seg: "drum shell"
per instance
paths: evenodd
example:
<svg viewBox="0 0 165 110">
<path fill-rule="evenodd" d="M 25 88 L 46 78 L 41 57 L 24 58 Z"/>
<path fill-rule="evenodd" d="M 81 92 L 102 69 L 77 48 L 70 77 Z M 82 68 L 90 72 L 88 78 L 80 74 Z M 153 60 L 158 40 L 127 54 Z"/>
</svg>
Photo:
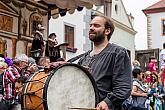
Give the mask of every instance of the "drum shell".
<svg viewBox="0 0 165 110">
<path fill-rule="evenodd" d="M 44 89 L 43 89 L 45 85 L 44 84 L 46 81 L 48 77 L 48 75 L 49 73 L 46 74 L 43 70 L 43 72 L 39 72 L 34 74 L 30 76 L 26 84 L 24 85 L 22 95 L 22 101 L 21 99 L 22 103 L 21 101 L 22 109 L 24 110 L 33 109 L 37 108 L 37 110 L 43 110 L 44 107 L 42 103 L 43 103 L 44 99 L 43 101 L 44 97 Z M 41 81 L 38 81 L 39 80 Z"/>
</svg>

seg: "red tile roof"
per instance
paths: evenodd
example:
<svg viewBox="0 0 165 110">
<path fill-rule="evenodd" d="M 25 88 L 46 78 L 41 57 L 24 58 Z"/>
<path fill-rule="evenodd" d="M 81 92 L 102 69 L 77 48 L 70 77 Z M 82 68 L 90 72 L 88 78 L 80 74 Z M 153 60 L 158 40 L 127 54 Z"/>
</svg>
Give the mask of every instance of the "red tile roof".
<svg viewBox="0 0 165 110">
<path fill-rule="evenodd" d="M 165 8 L 165 0 L 162 0 L 152 5 L 145 9 L 154 9 L 161 8 Z"/>
<path fill-rule="evenodd" d="M 156 13 L 165 12 L 165 0 L 162 0 L 154 4 L 143 10 L 144 13 L 147 14 L 152 13 Z"/>
</svg>

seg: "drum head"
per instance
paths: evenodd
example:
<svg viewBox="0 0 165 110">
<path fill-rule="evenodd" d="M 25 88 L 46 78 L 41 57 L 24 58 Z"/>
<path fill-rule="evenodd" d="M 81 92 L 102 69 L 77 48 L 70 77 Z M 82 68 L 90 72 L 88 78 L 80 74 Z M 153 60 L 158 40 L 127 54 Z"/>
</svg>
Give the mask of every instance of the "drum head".
<svg viewBox="0 0 165 110">
<path fill-rule="evenodd" d="M 45 91 L 47 95 L 46 97 L 47 101 L 47 104 L 44 104 L 48 110 L 68 110 L 68 108 L 76 107 L 89 108 L 95 108 L 96 104 L 98 101 L 98 93 L 96 87 L 96 85 L 93 79 L 89 73 L 83 68 L 77 65 L 73 64 L 68 64 L 60 67 L 53 71 L 53 73 L 51 77 L 47 80 L 47 84 L 46 85 L 47 91 Z"/>
</svg>

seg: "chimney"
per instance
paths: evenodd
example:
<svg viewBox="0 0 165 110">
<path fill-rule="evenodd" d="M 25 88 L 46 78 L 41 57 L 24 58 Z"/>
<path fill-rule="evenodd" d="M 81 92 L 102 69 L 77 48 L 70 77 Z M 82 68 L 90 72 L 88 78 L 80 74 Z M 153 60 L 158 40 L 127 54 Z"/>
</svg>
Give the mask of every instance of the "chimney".
<svg viewBox="0 0 165 110">
<path fill-rule="evenodd" d="M 132 25 L 133 27 L 134 25 L 134 18 L 131 13 L 128 15 L 128 17 Z"/>
</svg>

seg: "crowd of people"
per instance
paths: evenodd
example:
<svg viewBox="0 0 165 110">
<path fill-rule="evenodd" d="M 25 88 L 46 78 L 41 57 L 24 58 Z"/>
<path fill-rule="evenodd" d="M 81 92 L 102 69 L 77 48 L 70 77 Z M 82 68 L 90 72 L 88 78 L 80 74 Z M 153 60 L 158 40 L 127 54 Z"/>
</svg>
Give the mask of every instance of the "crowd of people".
<svg viewBox="0 0 165 110">
<path fill-rule="evenodd" d="M 112 43 L 108 43 L 113 33 L 115 28 L 113 22 L 108 18 L 104 16 L 95 16 L 90 23 L 89 38 L 93 44 L 93 48 L 79 57 L 78 65 L 82 66 L 88 70 L 94 79 L 98 89 L 99 95 L 99 101 L 96 107 L 97 110 L 142 110 L 165 110 L 165 97 L 164 93 L 165 89 L 165 67 L 165 53 L 164 55 L 165 44 L 160 56 L 161 60 L 161 71 L 159 74 L 157 70 L 156 59 L 155 57 L 151 57 L 149 63 L 147 67 L 148 71 L 143 71 L 140 67 L 140 63 L 137 61 L 133 62 L 132 70 L 131 67 L 131 61 L 126 49 Z M 20 104 L 22 88 L 27 79 L 33 74 L 39 71 L 45 71 L 45 73 L 49 73 L 52 69 L 58 67 L 59 65 L 67 63 L 64 59 L 58 58 L 60 57 L 60 53 L 58 49 L 54 49 L 54 47 L 57 43 L 55 39 L 56 35 L 52 33 L 49 37 L 46 49 L 48 49 L 48 52 L 45 57 L 41 57 L 44 55 L 42 54 L 43 44 L 42 33 L 36 31 L 33 42 L 31 52 L 33 57 L 29 57 L 24 54 L 16 55 L 14 59 L 8 58 L 2 55 L 0 57 L 0 68 L 2 79 L 0 86 L 1 93 L 0 110 L 21 110 L 17 108 Z M 35 45 L 38 43 L 40 45 Z M 54 56 L 59 56 L 57 58 Z M 133 80 L 131 79 L 133 75 Z"/>
<path fill-rule="evenodd" d="M 60 62 L 50 62 L 50 61 L 49 57 L 41 57 L 38 62 L 37 64 L 35 61 L 35 59 L 24 54 L 19 54 L 13 59 L 11 59 L 2 55 L 0 57 L 0 66 L 1 74 L 0 81 L 1 79 L 0 93 L 1 97 L 0 102 L 0 106 L 1 110 L 19 110 L 17 109 L 16 109 L 19 105 L 20 104 L 22 88 L 26 81 L 30 76 L 36 72 L 41 71 L 48 72 L 60 64 L 63 64 Z"/>
<path fill-rule="evenodd" d="M 139 62 L 137 60 L 133 61 L 132 66 L 133 64 L 132 70 L 133 80 L 132 85 L 132 89 L 131 96 L 122 104 L 124 105 L 126 110 L 165 110 L 165 64 L 165 56 L 164 52 L 165 48 L 165 42 L 163 45 L 163 50 L 161 50 L 160 57 L 160 72 L 158 69 L 157 63 L 157 59 L 153 56 L 152 55 L 149 59 L 149 62 L 146 68 L 147 71 L 142 70 L 142 69 Z"/>
</svg>

